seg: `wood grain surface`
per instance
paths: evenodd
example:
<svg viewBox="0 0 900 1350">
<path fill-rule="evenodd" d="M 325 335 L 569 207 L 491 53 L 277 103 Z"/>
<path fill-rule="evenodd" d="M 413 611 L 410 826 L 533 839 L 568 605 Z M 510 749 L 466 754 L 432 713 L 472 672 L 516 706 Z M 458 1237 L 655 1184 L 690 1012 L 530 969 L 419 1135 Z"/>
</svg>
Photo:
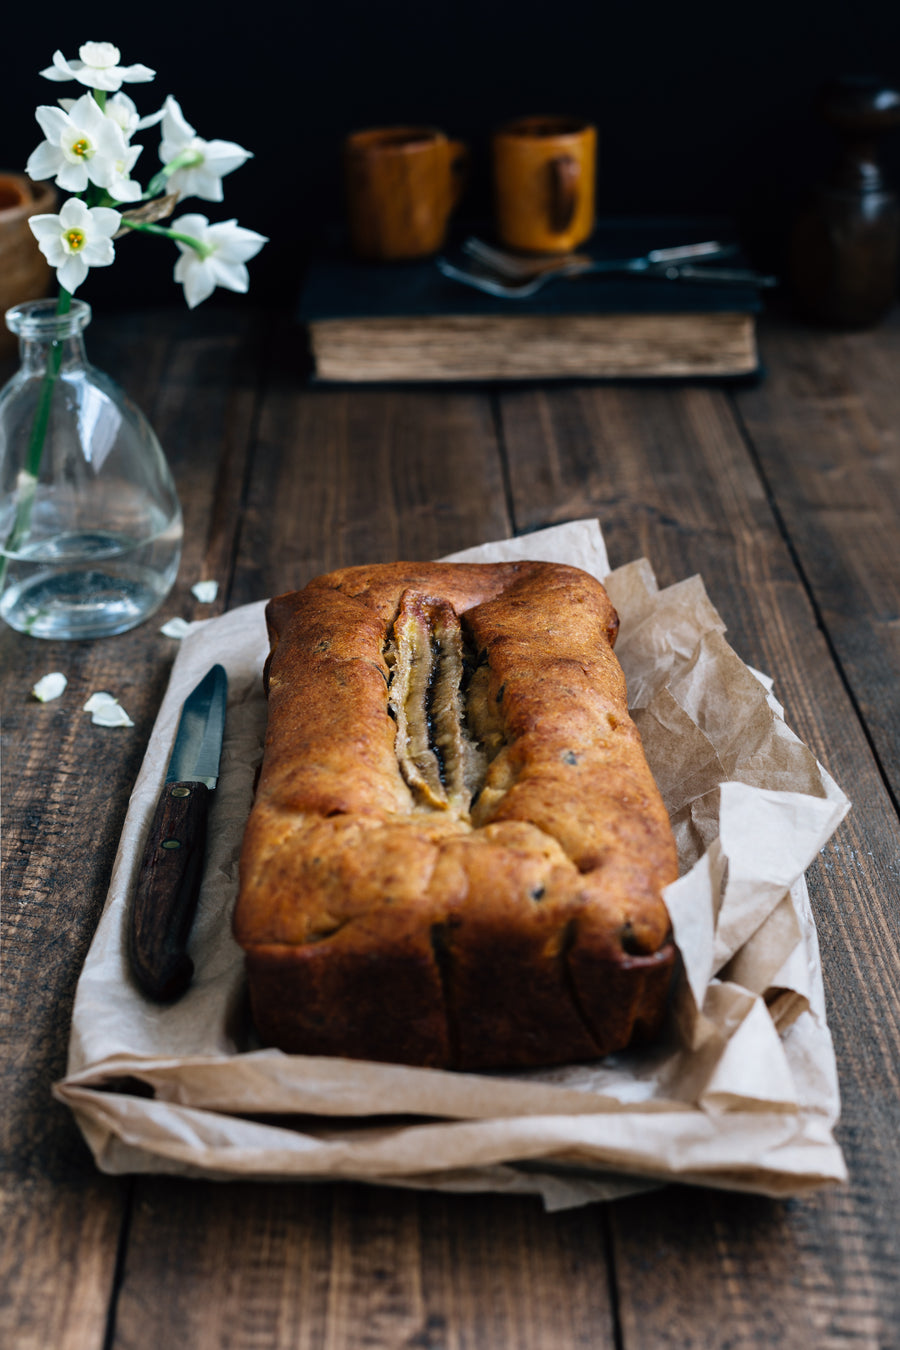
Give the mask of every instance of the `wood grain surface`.
<svg viewBox="0 0 900 1350">
<path fill-rule="evenodd" d="M 668 1347 L 886 1350 L 900 1345 L 900 1180 L 895 1162 L 900 1124 L 900 962 L 897 798 L 900 793 L 900 555 L 895 545 L 900 489 L 900 320 L 860 335 L 823 334 L 772 318 L 761 329 L 766 378 L 756 387 L 603 384 L 495 389 L 314 388 L 304 381 L 301 335 L 269 317 L 241 309 L 112 318 L 92 325 L 88 352 L 146 411 L 169 454 L 186 514 L 186 549 L 177 587 L 158 617 L 201 617 L 301 585 L 317 572 L 357 562 L 432 557 L 506 534 L 588 515 L 600 518 L 613 564 L 646 555 L 664 585 L 699 571 L 741 657 L 771 675 L 788 720 L 851 797 L 853 810 L 808 872 L 844 1103 L 838 1134 L 851 1172 L 848 1185 L 790 1202 L 679 1186 L 553 1215 L 529 1197 L 444 1194 L 349 1184 L 283 1185 L 102 1176 L 50 1085 L 63 1074 L 74 986 L 103 903 L 118 835 L 176 649 L 154 619 L 132 633 L 94 643 L 48 643 L 0 632 L 2 871 L 0 1344 L 19 1350 L 107 1350 L 409 1347 L 430 1350 L 652 1350 Z M 117 730 L 94 728 L 81 706 L 99 688 L 120 697 L 136 726 Z M 44 706 L 29 697 L 35 679 L 56 668 L 70 679 L 65 699 Z M 199 606 L 189 587 L 204 576 L 220 581 L 217 602 Z"/>
</svg>

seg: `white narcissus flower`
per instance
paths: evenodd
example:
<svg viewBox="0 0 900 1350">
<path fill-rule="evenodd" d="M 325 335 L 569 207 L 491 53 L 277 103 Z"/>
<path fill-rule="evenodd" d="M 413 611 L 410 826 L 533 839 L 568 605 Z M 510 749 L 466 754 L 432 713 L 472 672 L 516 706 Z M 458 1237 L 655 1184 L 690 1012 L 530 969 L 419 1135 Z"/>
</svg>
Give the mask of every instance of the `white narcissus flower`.
<svg viewBox="0 0 900 1350">
<path fill-rule="evenodd" d="M 114 92 L 120 89 L 123 82 L 146 82 L 155 78 L 155 71 L 139 64 L 126 67 L 119 65 L 120 50 L 112 44 L 104 42 L 87 42 L 79 48 L 79 59 L 67 60 L 59 50 L 53 53 L 53 65 L 39 72 L 43 77 L 56 81 L 76 80 L 82 84 L 101 91 Z"/>
<path fill-rule="evenodd" d="M 29 218 L 28 223 L 38 242 L 40 250 L 55 269 L 59 285 L 72 294 L 85 279 L 91 266 L 107 266 L 115 260 L 112 238 L 121 224 L 121 214 L 114 209 L 100 207 L 88 208 L 80 198 L 68 198 L 58 214 L 38 214 Z"/>
<path fill-rule="evenodd" d="M 133 100 L 127 95 L 120 92 L 108 99 L 104 109 L 106 116 L 112 118 L 120 127 L 126 140 L 130 140 L 135 132 L 154 126 L 160 122 L 164 114 L 164 109 L 160 108 L 157 112 L 141 117 Z M 60 100 L 61 106 L 66 107 L 68 100 Z"/>
<path fill-rule="evenodd" d="M 173 172 L 168 181 L 168 190 L 177 192 L 179 200 L 192 196 L 208 201 L 223 201 L 222 177 L 241 166 L 253 154 L 233 142 L 218 140 L 207 141 L 197 136 L 195 130 L 185 119 L 179 104 L 171 95 L 164 102 L 160 148 L 160 159 L 164 166 L 181 156 L 190 157 L 191 163 Z"/>
<path fill-rule="evenodd" d="M 205 215 L 187 214 L 173 221 L 171 227 L 173 231 L 197 240 L 205 253 L 202 257 L 192 246 L 176 239 L 181 255 L 174 269 L 174 280 L 184 286 L 185 298 L 189 308 L 193 308 L 211 295 L 217 285 L 238 293 L 245 293 L 249 286 L 249 275 L 245 263 L 257 254 L 267 241 L 266 237 L 254 231 L 238 226 L 236 220 L 210 224 Z"/>
<path fill-rule="evenodd" d="M 71 103 L 69 109 L 44 104 L 36 109 L 36 118 L 46 137 L 31 154 L 26 166 L 28 176 L 38 181 L 54 177 L 57 186 L 68 192 L 83 192 L 91 182 L 105 189 L 117 201 L 137 201 L 141 195 L 140 184 L 130 179 L 129 174 L 141 151 L 141 147 L 130 147 L 119 123 L 115 118 L 105 115 L 91 94 L 86 94 Z"/>
</svg>

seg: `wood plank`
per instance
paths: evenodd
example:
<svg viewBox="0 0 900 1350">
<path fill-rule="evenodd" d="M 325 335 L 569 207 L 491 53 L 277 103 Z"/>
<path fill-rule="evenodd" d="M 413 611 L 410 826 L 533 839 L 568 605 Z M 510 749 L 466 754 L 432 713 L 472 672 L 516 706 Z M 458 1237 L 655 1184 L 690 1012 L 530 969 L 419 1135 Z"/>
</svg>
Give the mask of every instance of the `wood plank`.
<svg viewBox="0 0 900 1350">
<path fill-rule="evenodd" d="M 421 1196 L 423 1244 L 423 1289 L 428 1323 L 432 1323 L 434 1336 L 423 1344 L 436 1350 L 463 1350 L 484 1346 L 499 1350 L 558 1350 L 562 1347 L 586 1350 L 618 1350 L 616 1312 L 611 1299 L 608 1260 L 607 1216 L 602 1206 L 551 1214 L 546 1213 L 538 1201 L 502 1196 Z"/>
<path fill-rule="evenodd" d="M 0 1304 L 0 1342 L 11 1350 L 99 1350 L 104 1342 L 122 1214 L 122 1194 L 130 1184 L 99 1179 L 80 1151 L 73 1149 L 69 1167 L 4 1185 L 0 1206 L 3 1240 L 0 1263 L 3 1294 Z"/>
<path fill-rule="evenodd" d="M 277 381 L 266 396 L 247 503 L 233 601 L 241 604 L 302 586 L 315 574 L 355 563 L 431 558 L 510 533 L 490 403 L 479 394 L 448 391 L 343 390 L 317 389 L 299 391 L 296 377 Z"/>
<path fill-rule="evenodd" d="M 342 1184 L 274 1186 L 195 1184 L 161 1180 L 145 1190 L 137 1210 L 117 1313 L 114 1344 L 118 1350 L 138 1350 L 167 1344 L 177 1326 L 181 1343 L 198 1350 L 240 1349 L 264 1345 L 269 1350 L 363 1350 L 402 1345 L 423 1350 L 558 1350 L 559 1346 L 612 1350 L 616 1343 L 606 1276 L 604 1214 L 595 1208 L 548 1216 L 536 1201 L 512 1197 L 454 1196 Z"/>
<path fill-rule="evenodd" d="M 878 1252 L 858 1196 L 846 1190 L 823 1197 L 778 1203 L 761 1197 L 720 1195 L 676 1186 L 662 1195 L 640 1197 L 614 1206 L 612 1216 L 617 1272 L 622 1282 L 636 1285 L 622 1297 L 623 1346 L 660 1350 L 714 1350 L 733 1345 L 813 1346 L 818 1350 L 881 1350 L 896 1343 L 896 1325 L 882 1296 L 891 1279 L 892 1258 Z"/>
<path fill-rule="evenodd" d="M 779 526 L 726 394 L 709 388 L 635 389 L 598 387 L 555 391 L 524 391 L 504 396 L 502 421 L 517 529 L 590 513 L 600 517 L 614 564 L 644 554 L 664 585 L 699 571 L 729 628 L 729 640 L 746 660 L 773 675 L 790 724 L 812 746 L 854 801 L 854 811 L 808 874 L 822 949 L 828 1005 L 845 1098 L 840 1136 L 853 1177 L 848 1189 L 786 1204 L 675 1190 L 663 1197 L 619 1202 L 614 1208 L 615 1256 L 625 1349 L 671 1345 L 714 1346 L 755 1342 L 801 1347 L 815 1327 L 827 1344 L 849 1343 L 874 1347 L 900 1316 L 900 1298 L 890 1270 L 900 1256 L 892 1214 L 900 1201 L 900 1187 L 894 1165 L 900 1034 L 897 976 L 900 954 L 890 898 L 896 891 L 896 814 Z"/>
<path fill-rule="evenodd" d="M 159 617 L 126 634 L 94 642 L 48 642 L 29 639 L 4 627 L 0 635 L 0 668 L 3 672 L 3 939 L 2 1024 L 7 1030 L 0 1052 L 0 1080 L 6 1103 L 2 1129 L 2 1223 L 0 1340 L 18 1347 L 97 1347 L 103 1343 L 120 1231 L 131 1182 L 99 1176 L 69 1114 L 49 1097 L 51 1084 L 63 1075 L 75 983 L 101 910 L 130 792 L 140 766 L 177 646 L 158 632 Z M 184 339 L 186 316 L 147 316 L 122 331 L 122 320 L 100 324 L 88 356 L 120 382 L 148 415 L 168 453 L 185 509 L 187 531 L 182 570 L 170 610 L 192 617 L 198 607 L 188 591 L 209 557 L 229 554 L 237 527 L 239 492 L 255 393 L 255 370 L 241 355 L 241 330 L 211 319 Z M 82 710 L 89 694 L 103 688 L 119 698 L 134 722 L 133 728 L 99 729 Z M 61 700 L 43 706 L 29 695 L 35 680 L 54 668 L 67 674 L 69 685 Z M 205 523 L 215 518 L 218 510 L 222 538 L 211 541 Z M 223 441 L 229 446 L 225 475 L 219 475 L 218 454 Z"/>
<path fill-rule="evenodd" d="M 818 612 L 871 735 L 896 799 L 900 799 L 900 568 L 897 563 L 897 536 L 900 514 L 900 392 L 896 375 L 900 362 L 900 312 L 895 312 L 881 329 L 859 333 L 829 333 L 772 320 L 763 330 L 769 376 L 761 386 L 738 395 L 737 405 Z"/>
</svg>

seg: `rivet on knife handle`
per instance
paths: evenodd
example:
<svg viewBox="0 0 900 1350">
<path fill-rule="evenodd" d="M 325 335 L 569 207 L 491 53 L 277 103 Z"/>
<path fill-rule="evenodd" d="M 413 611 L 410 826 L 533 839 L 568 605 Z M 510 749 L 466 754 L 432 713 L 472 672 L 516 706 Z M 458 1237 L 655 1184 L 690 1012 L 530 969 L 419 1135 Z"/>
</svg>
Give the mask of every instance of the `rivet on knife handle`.
<svg viewBox="0 0 900 1350">
<path fill-rule="evenodd" d="M 185 992 L 193 975 L 193 964 L 186 949 L 196 908 L 206 840 L 209 791 L 203 782 L 167 783 L 154 815 L 137 882 L 130 926 L 130 956 L 133 974 L 144 993 L 158 1002 L 172 1001 Z"/>
</svg>

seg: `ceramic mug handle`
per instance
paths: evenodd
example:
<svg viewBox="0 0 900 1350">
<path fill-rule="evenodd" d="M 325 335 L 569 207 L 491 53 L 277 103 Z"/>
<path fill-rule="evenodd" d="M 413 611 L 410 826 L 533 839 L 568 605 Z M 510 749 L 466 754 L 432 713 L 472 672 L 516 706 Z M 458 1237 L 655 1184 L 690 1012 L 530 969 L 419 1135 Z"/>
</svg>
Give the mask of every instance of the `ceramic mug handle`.
<svg viewBox="0 0 900 1350">
<path fill-rule="evenodd" d="M 571 224 L 576 210 L 581 172 L 579 161 L 565 154 L 550 161 L 549 166 L 551 177 L 551 203 L 550 210 L 551 228 L 558 233 L 565 231 Z"/>
<path fill-rule="evenodd" d="M 448 145 L 448 157 L 450 176 L 449 203 L 449 211 L 454 210 L 463 194 L 468 182 L 470 156 L 467 144 L 459 140 L 449 140 Z"/>
</svg>

